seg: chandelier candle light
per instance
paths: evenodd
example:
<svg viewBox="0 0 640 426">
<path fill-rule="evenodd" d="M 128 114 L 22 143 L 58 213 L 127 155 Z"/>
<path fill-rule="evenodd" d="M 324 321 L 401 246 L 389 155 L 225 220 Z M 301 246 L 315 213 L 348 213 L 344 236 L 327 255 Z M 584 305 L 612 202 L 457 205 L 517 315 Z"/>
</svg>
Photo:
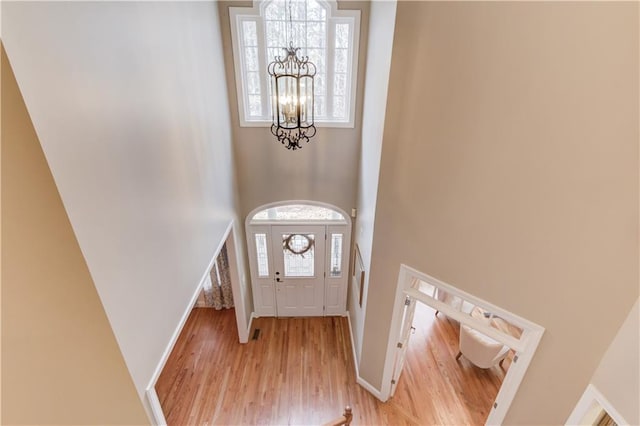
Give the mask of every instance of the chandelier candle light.
<svg viewBox="0 0 640 426">
<path fill-rule="evenodd" d="M 302 148 L 300 141 L 308 142 L 316 133 L 314 122 L 314 77 L 316 73 L 316 67 L 307 56 L 298 57 L 298 48 L 293 48 L 292 33 L 291 3 L 289 1 L 289 47 L 284 47 L 286 57 L 276 56 L 268 66 L 268 72 L 271 77 L 272 103 L 272 119 L 271 132 L 287 149 L 294 150 Z"/>
</svg>

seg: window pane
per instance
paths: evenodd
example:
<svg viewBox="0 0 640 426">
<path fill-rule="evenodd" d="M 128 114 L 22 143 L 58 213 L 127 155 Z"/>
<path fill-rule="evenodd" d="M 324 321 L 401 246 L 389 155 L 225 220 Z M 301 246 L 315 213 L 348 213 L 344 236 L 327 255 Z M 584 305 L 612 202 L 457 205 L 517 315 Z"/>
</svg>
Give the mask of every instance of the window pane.
<svg viewBox="0 0 640 426">
<path fill-rule="evenodd" d="M 343 234 L 332 234 L 331 239 L 331 266 L 330 273 L 331 277 L 340 277 L 342 272 L 342 244 Z"/>
<path fill-rule="evenodd" d="M 523 333 L 523 329 L 513 324 L 505 319 L 477 306 L 475 306 L 471 311 L 470 315 L 476 318 L 478 318 L 488 323 L 489 326 L 503 333 L 519 339 Z"/>
<path fill-rule="evenodd" d="M 313 234 L 283 234 L 284 277 L 314 277 L 314 243 L 315 239 Z M 304 251 L 303 254 L 299 252 Z"/>
<path fill-rule="evenodd" d="M 326 80 L 324 73 L 317 73 L 314 80 L 315 89 L 315 93 L 316 95 L 320 95 L 325 94 L 326 90 L 325 80 Z"/>
<path fill-rule="evenodd" d="M 349 30 L 350 24 L 336 24 L 335 29 L 336 27 L 336 35 L 335 44 L 337 48 L 349 48 Z"/>
<path fill-rule="evenodd" d="M 249 47 L 245 49 L 245 63 L 247 71 L 258 71 L 258 51 L 256 47 Z"/>
<path fill-rule="evenodd" d="M 325 96 L 315 96 L 314 103 L 314 112 L 316 117 L 322 117 L 326 116 L 326 111 Z"/>
<path fill-rule="evenodd" d="M 274 48 L 268 48 L 267 51 L 267 61 L 270 62 L 274 61 L 274 59 L 278 56 L 280 56 L 283 60 L 285 54 L 284 50 L 282 48 L 278 48 L 272 47 Z"/>
<path fill-rule="evenodd" d="M 335 119 L 344 118 L 346 114 L 345 96 L 334 96 L 333 115 Z"/>
<path fill-rule="evenodd" d="M 286 33 L 285 23 L 280 21 L 266 21 L 265 27 L 266 33 L 266 43 L 267 47 L 273 47 L 282 48 L 287 46 Z M 280 50 L 279 55 L 282 51 Z"/>
<path fill-rule="evenodd" d="M 248 94 L 253 95 L 258 95 L 261 93 L 260 90 L 260 77 L 258 72 L 248 72 L 247 75 L 247 86 Z"/>
<path fill-rule="evenodd" d="M 310 61 L 315 64 L 318 73 L 324 73 L 326 68 L 325 61 L 325 49 L 308 49 L 307 52 Z"/>
<path fill-rule="evenodd" d="M 436 289 L 435 298 L 440 301 L 451 306 L 457 310 L 461 310 L 463 302 L 464 301 L 460 298 L 451 294 L 445 290 L 439 288 Z"/>
<path fill-rule="evenodd" d="M 346 74 L 335 74 L 334 79 L 334 93 L 335 95 L 344 96 L 346 93 Z"/>
<path fill-rule="evenodd" d="M 287 29 L 291 28 L 292 33 L 293 35 L 292 40 L 293 38 L 294 47 L 299 47 L 303 49 L 307 47 L 306 36 L 306 32 L 307 30 L 305 22 L 293 22 L 291 26 L 287 25 Z"/>
<path fill-rule="evenodd" d="M 262 233 L 260 234 L 255 234 L 256 250 L 256 255 L 258 267 L 258 277 L 269 277 L 268 261 L 267 246 L 266 234 Z"/>
<path fill-rule="evenodd" d="M 516 339 L 520 339 L 523 332 L 523 329 L 515 325 L 510 322 L 499 316 L 492 315 L 490 319 L 490 326 L 504 333 L 516 338 Z"/>
<path fill-rule="evenodd" d="M 347 49 L 335 49 L 335 73 L 346 73 L 348 66 L 348 53 Z"/>
<path fill-rule="evenodd" d="M 258 117 L 262 116 L 262 112 L 261 97 L 260 95 L 250 95 L 248 96 L 249 100 L 249 115 L 252 117 Z"/>
<path fill-rule="evenodd" d="M 422 293 L 427 295 L 431 297 L 435 297 L 434 294 L 436 290 L 432 285 L 421 280 L 415 279 L 412 282 L 412 288 L 416 288 L 417 289 Z"/>
<path fill-rule="evenodd" d="M 322 21 L 326 20 L 326 12 L 324 8 L 320 4 L 314 0 L 309 0 L 307 7 L 307 20 L 318 20 Z"/>
<path fill-rule="evenodd" d="M 275 0 L 267 6 L 265 10 L 265 18 L 271 20 L 285 20 L 285 4 L 284 0 Z"/>
<path fill-rule="evenodd" d="M 288 20 L 289 13 L 291 13 L 292 20 L 304 20 L 306 17 L 306 0 L 289 0 L 286 5 L 285 15 Z M 290 4 L 290 10 L 288 9 Z"/>
<path fill-rule="evenodd" d="M 325 46 L 326 35 L 325 32 L 325 23 L 307 23 L 307 47 L 317 47 L 324 48 Z"/>
<path fill-rule="evenodd" d="M 244 46 L 257 46 L 257 29 L 255 21 L 243 21 L 243 30 Z"/>
<path fill-rule="evenodd" d="M 290 204 L 281 206 L 273 207 L 261 211 L 253 215 L 252 220 L 268 220 L 289 221 L 293 220 L 297 221 L 318 220 L 342 221 L 346 223 L 343 215 L 336 211 L 328 208 L 317 206 L 301 204 Z"/>
</svg>

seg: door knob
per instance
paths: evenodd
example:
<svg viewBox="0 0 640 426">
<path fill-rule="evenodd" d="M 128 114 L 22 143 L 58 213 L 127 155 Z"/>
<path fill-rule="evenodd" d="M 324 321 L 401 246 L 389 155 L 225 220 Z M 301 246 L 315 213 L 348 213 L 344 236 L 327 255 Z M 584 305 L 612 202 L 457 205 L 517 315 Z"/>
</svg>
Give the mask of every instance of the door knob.
<svg viewBox="0 0 640 426">
<path fill-rule="evenodd" d="M 277 283 L 278 282 L 281 282 L 280 278 L 276 278 Z"/>
</svg>

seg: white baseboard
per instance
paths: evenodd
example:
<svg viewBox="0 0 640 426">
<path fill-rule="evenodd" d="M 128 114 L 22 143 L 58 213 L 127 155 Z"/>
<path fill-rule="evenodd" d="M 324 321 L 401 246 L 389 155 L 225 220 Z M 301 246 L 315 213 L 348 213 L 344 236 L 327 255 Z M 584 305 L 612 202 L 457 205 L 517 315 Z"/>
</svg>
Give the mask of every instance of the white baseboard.
<svg viewBox="0 0 640 426">
<path fill-rule="evenodd" d="M 356 382 L 380 401 L 384 402 L 387 400 L 382 398 L 381 392 L 367 381 L 360 376 L 359 371 L 358 361 L 356 355 L 356 349 L 354 339 L 354 335 L 352 325 L 348 311 L 346 316 L 348 320 L 349 328 L 350 339 L 352 348 L 355 374 L 356 378 Z"/>
<path fill-rule="evenodd" d="M 252 323 L 255 317 L 256 319 L 255 312 L 252 312 L 249 320 L 245 335 L 246 337 L 243 342 L 241 339 L 240 343 L 246 343 L 249 341 L 251 332 L 252 324 Z"/>
<path fill-rule="evenodd" d="M 166 421 L 155 389 L 155 385 L 184 327 L 189 316 L 196 305 L 197 301 L 206 279 L 207 279 L 215 261 L 222 248 L 232 235 L 233 229 L 233 221 L 231 221 L 228 226 L 224 237 L 219 244 L 202 276 L 200 281 L 182 315 L 160 359 L 145 391 L 145 407 L 150 414 L 151 418 L 155 425 L 162 426 L 166 426 Z M 247 343 L 254 315 L 252 311 L 247 330 L 238 329 L 239 338 L 241 343 Z M 229 248 L 235 250 L 235 241 L 232 237 Z M 232 272 L 232 278 L 237 284 L 240 280 L 239 276 L 233 276 L 233 269 Z M 230 253 L 229 256 L 235 258 L 235 253 Z M 244 310 L 240 310 L 240 315 L 243 315 Z M 236 307 L 236 318 L 239 311 Z M 236 321 L 241 327 L 239 318 Z M 234 297 L 236 294 L 236 289 L 234 289 Z"/>
<path fill-rule="evenodd" d="M 151 378 L 147 387 L 147 392 L 154 387 L 168 359 L 191 312 L 196 302 L 201 290 L 204 278 L 197 287 L 194 293 L 173 333 Z"/>
<path fill-rule="evenodd" d="M 167 424 L 165 417 L 156 392 L 154 387 L 150 387 L 150 388 L 146 390 L 146 403 L 148 411 L 150 411 L 151 415 L 152 424 L 155 426 L 166 426 Z"/>
<path fill-rule="evenodd" d="M 382 402 L 386 402 L 387 399 L 384 399 L 380 391 L 364 379 L 358 375 L 357 378 L 357 383 L 367 390 L 370 393 Z"/>
<path fill-rule="evenodd" d="M 233 225 L 233 221 L 231 221 L 227 227 L 223 238 L 216 248 L 208 265 L 201 277 L 200 281 L 183 313 L 183 314 L 172 335 L 158 364 L 151 378 L 147 387 L 147 392 L 150 388 L 154 388 L 159 376 L 162 371 L 175 344 L 191 312 L 195 306 L 206 279 L 207 279 L 217 257 L 232 231 Z"/>
<path fill-rule="evenodd" d="M 350 319 L 350 315 L 348 311 L 346 316 L 348 321 L 350 339 L 351 343 L 353 360 L 354 364 L 354 368 L 356 377 L 358 379 L 360 378 L 359 373 L 359 369 L 358 362 L 356 354 L 356 349 L 353 335 L 354 336 L 352 324 Z"/>
</svg>

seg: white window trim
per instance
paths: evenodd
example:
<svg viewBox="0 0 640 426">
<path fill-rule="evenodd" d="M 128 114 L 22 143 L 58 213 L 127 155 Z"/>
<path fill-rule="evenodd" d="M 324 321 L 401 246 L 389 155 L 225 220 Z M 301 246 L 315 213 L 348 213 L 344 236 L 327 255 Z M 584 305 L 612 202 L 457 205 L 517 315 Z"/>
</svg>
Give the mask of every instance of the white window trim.
<svg viewBox="0 0 640 426">
<path fill-rule="evenodd" d="M 268 86 L 267 81 L 266 66 L 271 60 L 264 57 L 266 53 L 262 15 L 269 0 L 256 1 L 253 7 L 229 7 L 232 45 L 239 119 L 240 127 L 269 127 L 272 123 L 271 119 L 253 120 L 247 120 L 248 112 L 248 106 L 245 101 L 246 81 L 243 72 L 245 68 L 244 57 L 240 49 L 240 43 L 239 24 L 244 20 L 255 20 L 257 24 L 258 40 L 258 53 L 260 65 L 265 67 L 261 71 L 261 90 L 267 90 Z M 347 102 L 348 120 L 342 121 L 321 119 L 315 118 L 315 127 L 342 128 L 355 128 L 355 120 L 359 49 L 360 21 L 360 10 L 338 10 L 336 1 L 326 0 L 315 0 L 329 8 L 327 20 L 329 34 L 328 39 L 327 52 L 333 53 L 333 46 L 335 37 L 332 33 L 334 26 L 330 22 L 354 22 L 350 42 L 353 47 L 351 57 L 349 58 L 348 69 L 351 74 L 350 85 L 350 95 L 346 97 Z M 263 109 L 268 102 L 269 94 L 262 93 Z M 333 63 L 333 57 L 327 57 L 327 64 Z"/>
</svg>

